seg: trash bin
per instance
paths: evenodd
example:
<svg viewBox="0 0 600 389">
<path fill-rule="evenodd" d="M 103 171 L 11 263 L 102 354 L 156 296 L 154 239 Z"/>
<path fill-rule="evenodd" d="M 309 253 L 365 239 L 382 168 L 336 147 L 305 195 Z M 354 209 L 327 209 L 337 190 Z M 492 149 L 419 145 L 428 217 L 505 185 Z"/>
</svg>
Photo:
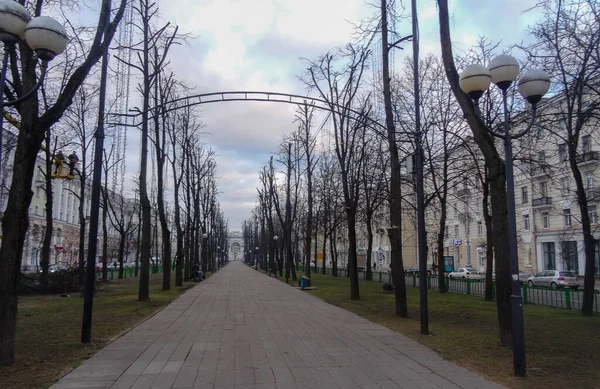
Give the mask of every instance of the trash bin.
<svg viewBox="0 0 600 389">
<path fill-rule="evenodd" d="M 303 275 L 300 279 L 299 286 L 300 284 L 300 289 L 304 289 L 308 287 L 310 287 L 310 280 L 308 277 L 304 276 Z"/>
</svg>

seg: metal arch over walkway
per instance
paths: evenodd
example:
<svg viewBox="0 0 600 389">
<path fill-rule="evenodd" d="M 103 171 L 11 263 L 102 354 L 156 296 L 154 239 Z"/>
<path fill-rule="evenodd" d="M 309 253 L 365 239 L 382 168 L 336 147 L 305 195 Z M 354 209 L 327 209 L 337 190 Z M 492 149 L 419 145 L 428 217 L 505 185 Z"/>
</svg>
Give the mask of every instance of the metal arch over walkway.
<svg viewBox="0 0 600 389">
<path fill-rule="evenodd" d="M 160 108 L 166 107 L 162 112 L 167 113 L 178 109 L 200 105 L 224 102 L 266 102 L 281 103 L 314 107 L 314 108 L 330 112 L 336 109 L 337 113 L 347 117 L 351 120 L 357 121 L 362 119 L 367 121 L 366 125 L 380 135 L 386 137 L 387 129 L 385 125 L 355 109 L 337 104 L 320 98 L 286 93 L 261 91 L 227 91 L 223 92 L 215 92 L 198 94 L 186 96 L 166 102 L 165 104 L 149 108 L 150 113 Z M 137 118 L 142 114 L 139 108 L 129 110 L 136 112 L 128 114 L 108 114 L 112 116 L 129 117 Z M 140 123 L 132 125 L 137 127 Z M 149 118 L 153 118 L 151 114 Z"/>
</svg>

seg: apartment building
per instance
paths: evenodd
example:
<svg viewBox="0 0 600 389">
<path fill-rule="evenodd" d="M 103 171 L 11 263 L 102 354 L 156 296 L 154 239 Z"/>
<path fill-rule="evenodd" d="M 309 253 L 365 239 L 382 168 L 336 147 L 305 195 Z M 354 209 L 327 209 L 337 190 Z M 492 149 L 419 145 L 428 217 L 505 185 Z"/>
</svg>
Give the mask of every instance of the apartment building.
<svg viewBox="0 0 600 389">
<path fill-rule="evenodd" d="M 569 163 L 565 125 L 559 120 L 536 125 L 527 136 L 513 143 L 515 151 L 515 192 L 519 269 L 532 274 L 545 270 L 571 270 L 583 276 L 585 267 L 585 260 L 581 216 L 577 200 L 575 183 Z M 471 266 L 485 271 L 485 252 L 486 244 L 485 225 L 482 215 L 482 195 L 476 180 L 463 177 L 460 182 L 453 183 L 448 205 L 448 219 L 446 225 L 445 255 L 454 256 L 455 266 Z M 589 214 L 595 239 L 600 239 L 600 227 L 598 223 L 597 208 L 600 201 L 600 129 L 596 126 L 589 126 L 582 130 L 576 156 L 577 164 L 581 172 L 587 197 Z M 546 102 L 544 109 L 549 112 L 560 104 L 560 96 L 555 96 Z M 596 242 L 596 274 L 600 276 L 600 243 Z M 500 143 L 497 150 L 503 150 Z"/>
<path fill-rule="evenodd" d="M 53 229 L 51 241 L 51 251 L 49 259 L 49 264 L 61 262 L 72 264 L 77 262 L 79 253 L 80 220 L 79 215 L 80 195 L 80 181 L 76 179 L 69 180 L 61 179 L 53 179 Z M 26 236 L 21 266 L 23 271 L 36 271 L 41 261 L 41 250 L 46 228 L 46 208 L 45 177 L 43 173 L 45 169 L 45 159 L 39 156 L 36 163 L 32 185 L 33 196 L 29 210 L 30 225 Z M 2 181 L 4 185 L 0 185 L 0 211 L 4 213 L 8 196 L 8 189 L 12 175 L 12 163 L 14 156 L 12 145 L 17 137 L 12 133 L 5 131 L 5 148 L 8 152 L 2 170 Z M 109 190 L 109 195 L 119 213 L 121 208 L 125 218 L 135 224 L 138 222 L 134 199 L 124 198 L 121 206 L 120 195 Z M 114 260 L 118 254 L 119 232 L 108 221 L 107 234 L 109 261 Z M 91 205 L 91 184 L 85 190 L 84 205 L 85 220 L 89 220 Z M 101 262 L 103 237 L 102 222 L 100 221 L 97 238 L 98 250 L 97 262 Z M 135 257 L 135 242 L 134 237 L 130 241 L 128 252 L 131 262 Z M 89 239 L 89 221 L 86 227 L 84 248 L 86 252 Z"/>
</svg>

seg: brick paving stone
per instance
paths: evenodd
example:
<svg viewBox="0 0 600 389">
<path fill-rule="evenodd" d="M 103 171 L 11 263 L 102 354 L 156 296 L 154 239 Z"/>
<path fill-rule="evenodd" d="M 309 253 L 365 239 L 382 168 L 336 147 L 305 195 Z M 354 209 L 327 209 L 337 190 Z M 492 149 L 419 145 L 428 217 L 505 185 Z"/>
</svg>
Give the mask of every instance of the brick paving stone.
<svg viewBox="0 0 600 389">
<path fill-rule="evenodd" d="M 325 302 L 239 263 L 234 262 L 188 291 L 158 313 L 107 346 L 55 384 L 50 389 L 90 388 L 131 389 L 294 389 L 303 387 L 334 389 L 500 389 L 504 388 L 445 360 L 426 347 L 400 334 Z"/>
</svg>

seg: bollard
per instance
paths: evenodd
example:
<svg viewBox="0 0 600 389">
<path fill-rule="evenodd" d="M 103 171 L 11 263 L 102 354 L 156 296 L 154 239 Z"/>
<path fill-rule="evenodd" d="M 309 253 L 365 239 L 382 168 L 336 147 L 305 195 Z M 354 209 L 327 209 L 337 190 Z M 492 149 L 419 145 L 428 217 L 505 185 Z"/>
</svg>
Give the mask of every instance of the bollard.
<svg viewBox="0 0 600 389">
<path fill-rule="evenodd" d="M 416 274 L 414 273 L 412 274 L 413 282 L 413 287 L 416 287 Z"/>
<path fill-rule="evenodd" d="M 379 272 L 379 282 L 382 282 L 382 274 L 383 273 Z"/>
<path fill-rule="evenodd" d="M 470 295 L 471 293 L 471 280 L 469 279 L 466 280 L 467 291 L 467 295 Z"/>
</svg>

